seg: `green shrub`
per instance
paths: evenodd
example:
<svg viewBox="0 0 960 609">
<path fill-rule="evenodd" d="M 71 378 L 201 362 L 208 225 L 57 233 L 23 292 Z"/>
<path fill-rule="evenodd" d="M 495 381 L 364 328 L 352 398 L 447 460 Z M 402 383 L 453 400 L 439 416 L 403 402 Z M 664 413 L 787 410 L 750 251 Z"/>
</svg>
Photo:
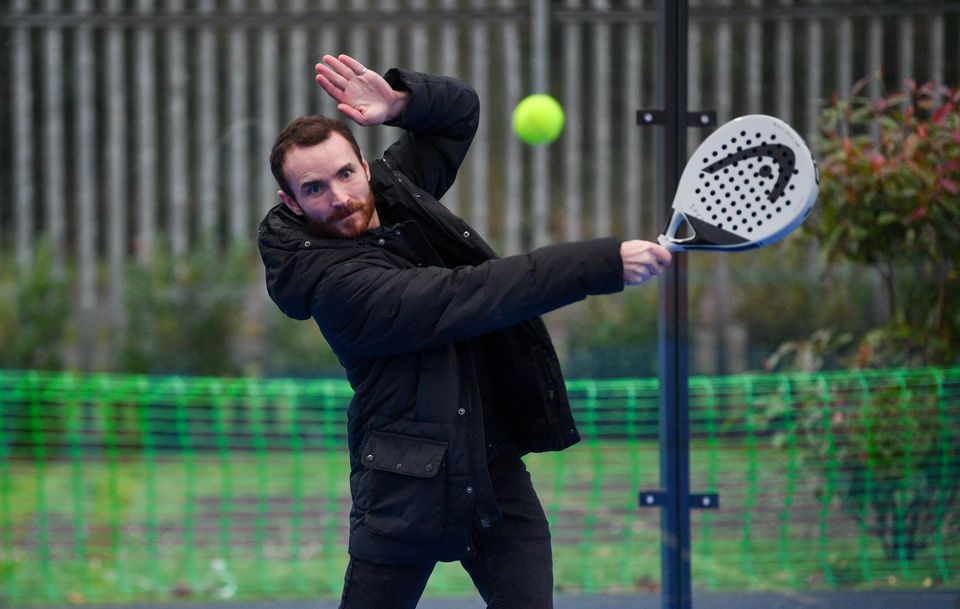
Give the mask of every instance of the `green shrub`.
<svg viewBox="0 0 960 609">
<path fill-rule="evenodd" d="M 71 284 L 69 269 L 56 270 L 51 248 L 47 245 L 40 245 L 30 265 L 22 268 L 9 267 L 0 272 L 0 346 L 0 368 L 19 369 L 59 369 L 64 366 L 66 348 L 74 342 L 75 327 L 72 320 L 70 288 Z"/>
<path fill-rule="evenodd" d="M 179 373 L 195 375 L 235 375 L 241 372 L 235 353 L 236 337 L 242 329 L 247 292 L 251 277 L 251 257 L 249 251 L 219 252 L 212 248 L 201 248 L 183 256 L 174 256 L 161 247 L 146 265 L 130 262 L 126 280 L 125 315 L 120 352 L 115 367 L 118 371 L 137 373 Z"/>
<path fill-rule="evenodd" d="M 818 491 L 837 497 L 843 510 L 880 542 L 886 559 L 910 562 L 924 550 L 960 533 L 960 422 L 944 397 L 957 389 L 944 387 L 935 370 L 922 374 L 887 373 L 881 381 L 847 375 L 842 378 L 823 377 L 816 383 L 806 384 L 791 396 L 782 395 L 766 404 L 766 419 L 771 428 L 777 430 L 773 437 L 774 445 L 781 445 L 795 437 L 803 467 L 817 474 L 823 485 Z"/>
<path fill-rule="evenodd" d="M 825 261 L 849 260 L 875 269 L 882 278 L 890 319 L 862 337 L 854 364 L 864 366 L 917 365 L 947 365 L 957 361 L 960 336 L 960 90 L 929 84 L 919 86 L 909 82 L 905 90 L 875 101 L 854 94 L 849 100 L 835 99 L 821 114 L 820 161 L 820 198 L 807 229 L 819 239 Z"/>
</svg>

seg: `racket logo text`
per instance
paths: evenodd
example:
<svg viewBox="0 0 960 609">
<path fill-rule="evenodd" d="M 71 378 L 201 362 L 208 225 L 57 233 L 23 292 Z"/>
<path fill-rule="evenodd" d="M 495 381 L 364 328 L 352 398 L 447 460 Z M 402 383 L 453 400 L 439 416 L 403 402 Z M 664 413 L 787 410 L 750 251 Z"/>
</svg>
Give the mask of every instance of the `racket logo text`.
<svg viewBox="0 0 960 609">
<path fill-rule="evenodd" d="M 715 173 L 727 167 L 737 167 L 742 162 L 746 162 L 755 158 L 770 158 L 779 168 L 777 180 L 767 197 L 770 202 L 774 202 L 783 195 L 796 166 L 796 155 L 790 147 L 780 144 L 763 144 L 738 151 L 705 167 L 704 172 Z M 761 165 L 755 176 L 762 178 L 773 178 L 773 172 L 769 165 Z"/>
</svg>

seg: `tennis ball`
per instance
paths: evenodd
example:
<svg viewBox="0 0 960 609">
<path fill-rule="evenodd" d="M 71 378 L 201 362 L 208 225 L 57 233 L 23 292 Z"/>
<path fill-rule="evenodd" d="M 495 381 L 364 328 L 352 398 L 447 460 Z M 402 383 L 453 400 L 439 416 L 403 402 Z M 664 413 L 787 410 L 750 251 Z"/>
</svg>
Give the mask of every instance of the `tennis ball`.
<svg viewBox="0 0 960 609">
<path fill-rule="evenodd" d="M 562 106 L 552 96 L 545 94 L 533 94 L 520 101 L 514 110 L 512 117 L 512 126 L 514 131 L 521 140 L 531 145 L 538 145 L 552 142 L 558 138 L 563 129 L 565 117 Z"/>
</svg>

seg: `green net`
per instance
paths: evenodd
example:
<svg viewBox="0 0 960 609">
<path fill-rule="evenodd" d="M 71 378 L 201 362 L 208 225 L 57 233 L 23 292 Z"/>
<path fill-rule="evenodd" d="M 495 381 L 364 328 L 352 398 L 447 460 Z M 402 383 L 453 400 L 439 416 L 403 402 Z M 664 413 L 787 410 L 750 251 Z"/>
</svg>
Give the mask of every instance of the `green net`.
<svg viewBox="0 0 960 609">
<path fill-rule="evenodd" d="M 346 557 L 348 490 L 344 413 L 353 392 L 342 380 L 159 377 L 0 371 L 0 604 L 335 596 L 339 594 Z M 692 378 L 690 382 L 691 490 L 720 494 L 721 509 L 695 511 L 692 517 L 694 586 L 711 590 L 958 586 L 960 554 L 960 368 L 812 374 L 766 374 Z M 658 386 L 656 379 L 570 380 L 568 388 L 584 442 L 566 451 L 525 457 L 553 530 L 556 586 L 565 592 L 653 592 L 659 588 L 659 512 L 637 509 L 638 491 L 659 487 Z M 440 565 L 427 593 L 460 594 L 473 588 L 458 565 Z"/>
</svg>

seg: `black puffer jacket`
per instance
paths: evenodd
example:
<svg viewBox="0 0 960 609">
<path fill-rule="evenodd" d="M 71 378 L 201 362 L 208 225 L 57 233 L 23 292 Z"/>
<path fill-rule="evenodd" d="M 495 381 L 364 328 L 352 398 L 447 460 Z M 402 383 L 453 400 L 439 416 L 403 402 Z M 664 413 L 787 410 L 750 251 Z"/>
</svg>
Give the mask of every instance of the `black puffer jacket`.
<svg viewBox="0 0 960 609">
<path fill-rule="evenodd" d="M 371 166 L 371 182 L 382 226 L 352 239 L 319 239 L 310 234 L 301 220 L 280 204 L 271 210 L 260 225 L 259 242 L 269 294 L 283 312 L 296 319 L 313 318 L 340 360 L 355 393 L 347 414 L 352 493 L 350 555 L 381 564 L 407 564 L 460 560 L 474 555 L 470 533 L 475 521 L 486 527 L 500 517 L 487 469 L 478 368 L 499 381 L 483 393 L 505 420 L 501 422 L 521 452 L 562 450 L 578 440 L 556 354 L 539 315 L 591 295 L 623 290 L 618 240 L 604 239 L 544 247 L 525 255 L 499 258 L 474 230 L 438 202 L 454 180 L 478 125 L 479 103 L 475 92 L 457 80 L 393 69 L 384 76 L 395 89 L 411 91 L 409 104 L 397 124 L 405 133 Z"/>
</svg>

